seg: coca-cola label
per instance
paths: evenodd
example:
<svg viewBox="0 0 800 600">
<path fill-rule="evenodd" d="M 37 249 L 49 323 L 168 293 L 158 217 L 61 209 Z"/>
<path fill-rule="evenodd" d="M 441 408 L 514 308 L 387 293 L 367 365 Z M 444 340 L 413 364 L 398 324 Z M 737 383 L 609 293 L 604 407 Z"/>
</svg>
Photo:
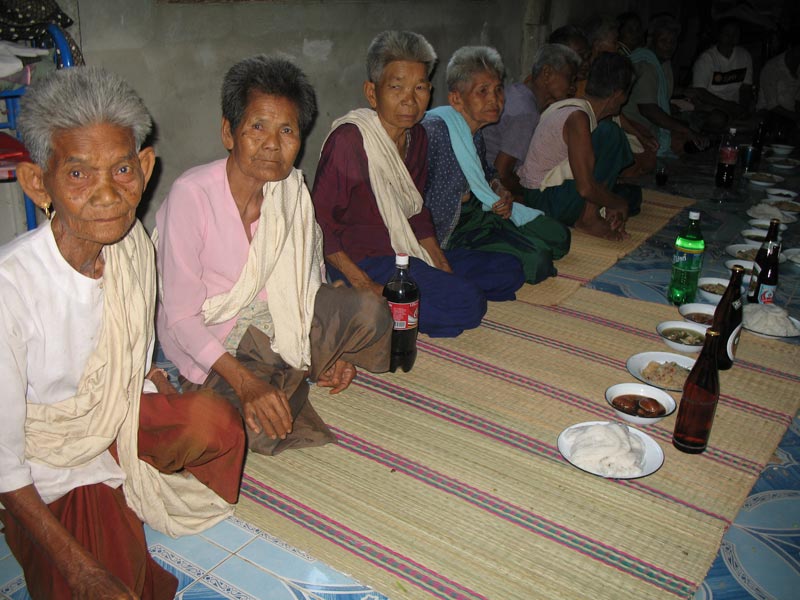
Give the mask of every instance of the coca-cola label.
<svg viewBox="0 0 800 600">
<path fill-rule="evenodd" d="M 762 284 L 758 291 L 758 304 L 774 304 L 774 296 L 777 286 L 773 285 Z"/>
<path fill-rule="evenodd" d="M 734 361 L 737 348 L 739 343 L 742 326 L 740 323 L 731 333 L 727 341 L 726 348 L 728 357 L 732 361 Z"/>
<path fill-rule="evenodd" d="M 725 146 L 720 148 L 719 153 L 719 162 L 724 164 L 731 165 L 735 165 L 737 161 L 738 148 L 735 146 Z"/>
<path fill-rule="evenodd" d="M 409 330 L 418 327 L 419 307 L 419 299 L 409 303 L 397 303 L 389 301 L 388 303 L 392 316 L 394 330 Z"/>
</svg>

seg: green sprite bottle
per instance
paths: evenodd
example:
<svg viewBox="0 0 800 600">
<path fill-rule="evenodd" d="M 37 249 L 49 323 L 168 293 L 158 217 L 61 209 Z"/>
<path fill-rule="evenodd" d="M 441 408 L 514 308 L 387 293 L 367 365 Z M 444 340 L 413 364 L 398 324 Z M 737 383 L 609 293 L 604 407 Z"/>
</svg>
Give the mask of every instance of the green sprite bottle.
<svg viewBox="0 0 800 600">
<path fill-rule="evenodd" d="M 682 230 L 675 241 L 675 250 L 672 261 L 672 273 L 667 293 L 667 297 L 670 302 L 677 305 L 693 302 L 696 294 L 699 275 L 701 270 L 705 245 L 700 227 L 700 213 L 696 211 L 690 211 L 689 216 L 690 221 L 687 227 Z"/>
</svg>

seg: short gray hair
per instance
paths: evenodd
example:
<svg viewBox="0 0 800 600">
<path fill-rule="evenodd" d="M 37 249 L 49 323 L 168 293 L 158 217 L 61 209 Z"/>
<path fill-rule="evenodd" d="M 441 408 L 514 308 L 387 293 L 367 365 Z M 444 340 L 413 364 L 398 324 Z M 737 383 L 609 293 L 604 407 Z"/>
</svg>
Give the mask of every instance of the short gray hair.
<svg viewBox="0 0 800 600">
<path fill-rule="evenodd" d="M 533 79 L 537 78 L 540 74 L 545 66 L 549 66 L 553 69 L 559 71 L 565 67 L 570 66 L 577 70 L 582 62 L 581 58 L 571 47 L 558 43 L 554 44 L 545 44 L 541 46 L 535 55 L 531 73 Z"/>
<path fill-rule="evenodd" d="M 96 124 L 107 123 L 132 130 L 137 152 L 152 129 L 152 120 L 142 100 L 128 83 L 118 75 L 97 67 L 80 66 L 56 71 L 32 85 L 22 98 L 18 126 L 18 131 L 33 161 L 42 168 L 46 168 L 52 151 L 52 137 L 57 131 L 76 129 Z"/>
<path fill-rule="evenodd" d="M 461 91 L 463 87 L 475 74 L 483 72 L 492 72 L 502 81 L 505 69 L 500 54 L 493 48 L 485 46 L 464 46 L 455 51 L 447 65 L 446 74 L 446 82 L 448 91 Z"/>
<path fill-rule="evenodd" d="M 376 84 L 380 81 L 383 71 L 388 64 L 395 61 L 419 62 L 425 65 L 428 78 L 432 73 L 437 57 L 432 45 L 420 34 L 409 31 L 386 30 L 380 33 L 371 42 L 367 52 L 367 76 L 369 81 Z"/>
</svg>

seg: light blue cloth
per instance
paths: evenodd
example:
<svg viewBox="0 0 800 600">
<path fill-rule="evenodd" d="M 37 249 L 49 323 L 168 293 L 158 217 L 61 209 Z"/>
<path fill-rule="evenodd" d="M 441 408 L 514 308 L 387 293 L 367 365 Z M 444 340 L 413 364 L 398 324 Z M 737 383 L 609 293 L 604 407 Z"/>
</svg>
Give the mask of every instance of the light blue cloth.
<svg viewBox="0 0 800 600">
<path fill-rule="evenodd" d="M 430 115 L 439 117 L 445 122 L 450 136 L 451 144 L 460 168 L 465 176 L 472 192 L 481 203 L 484 211 L 490 211 L 495 203 L 499 200 L 499 196 L 493 191 L 486 180 L 481 162 L 476 151 L 472 134 L 468 125 L 460 113 L 450 106 L 442 106 L 428 111 Z M 522 226 L 540 216 L 544 212 L 514 202 L 510 219 L 516 226 Z"/>
<path fill-rule="evenodd" d="M 657 97 L 658 105 L 667 115 L 671 115 L 670 100 L 668 93 L 668 83 L 661 63 L 653 51 L 644 47 L 640 47 L 633 51 L 629 57 L 632 63 L 646 62 L 654 66 L 658 77 L 658 84 Z M 657 155 L 663 157 L 673 157 L 675 156 L 671 149 L 671 134 L 670 130 L 663 128 L 658 128 L 658 134 L 659 148 Z"/>
</svg>

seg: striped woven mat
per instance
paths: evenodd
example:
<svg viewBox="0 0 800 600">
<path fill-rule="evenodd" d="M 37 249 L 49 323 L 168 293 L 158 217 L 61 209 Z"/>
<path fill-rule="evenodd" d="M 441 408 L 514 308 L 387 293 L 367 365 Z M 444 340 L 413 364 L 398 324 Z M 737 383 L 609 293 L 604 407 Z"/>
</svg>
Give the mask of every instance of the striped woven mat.
<svg viewBox="0 0 800 600">
<path fill-rule="evenodd" d="M 608 385 L 633 380 L 624 367 L 628 356 L 642 351 L 667 349 L 653 331 L 659 321 L 676 317 L 675 308 L 621 298 L 581 287 L 558 308 L 520 301 L 492 304 L 481 327 L 449 340 L 420 337 L 418 361 L 411 373 L 376 375 L 362 372 L 348 390 L 334 397 L 315 389 L 313 404 L 339 437 L 338 445 L 287 452 L 273 459 L 250 454 L 237 515 L 395 599 L 401 599 L 672 598 L 690 598 L 715 558 L 721 538 L 799 407 L 798 349 L 744 332 L 736 368 L 721 374 L 722 395 L 708 451 L 701 455 L 684 455 L 670 445 L 675 415 L 644 429 L 665 450 L 665 465 L 650 477 L 628 481 L 608 480 L 579 471 L 561 457 L 555 444 L 558 434 L 573 423 L 614 418 L 602 395 Z"/>
<path fill-rule="evenodd" d="M 632 251 L 665 225 L 678 213 L 696 201 L 691 199 L 667 194 L 653 190 L 643 189 L 642 212 L 628 221 L 627 226 L 630 238 L 620 242 L 604 240 L 573 229 L 571 250 L 568 255 L 556 263 L 559 273 L 558 277 L 551 278 L 535 286 L 527 286 L 520 291 L 519 297 L 527 301 L 545 305 L 558 305 L 584 284 L 593 279 L 614 265 L 618 260 Z"/>
</svg>

